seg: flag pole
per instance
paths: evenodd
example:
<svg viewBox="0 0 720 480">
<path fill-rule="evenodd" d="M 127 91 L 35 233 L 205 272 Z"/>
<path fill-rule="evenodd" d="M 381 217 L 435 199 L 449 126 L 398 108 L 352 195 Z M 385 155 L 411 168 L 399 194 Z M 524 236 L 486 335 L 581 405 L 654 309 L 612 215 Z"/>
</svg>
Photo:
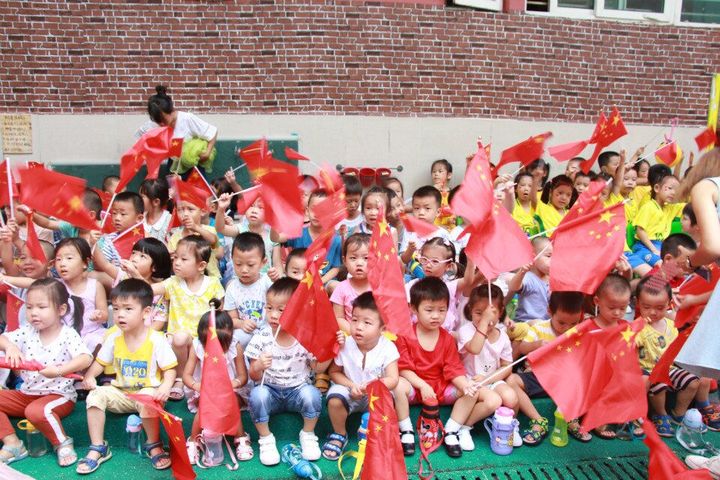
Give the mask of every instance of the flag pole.
<svg viewBox="0 0 720 480">
<path fill-rule="evenodd" d="M 526 355 L 509 364 L 495 371 L 491 375 L 479 382 L 471 382 L 472 389 L 478 389 L 491 382 L 491 380 L 498 376 L 500 374 L 505 372 L 509 369 L 511 370 L 516 365 L 526 360 L 529 357 Z"/>
<path fill-rule="evenodd" d="M 12 183 L 11 162 L 9 157 L 6 157 L 5 160 L 6 164 L 6 168 L 8 188 L 9 197 L 10 217 L 15 220 L 15 213 L 14 204 Z"/>
<path fill-rule="evenodd" d="M 278 325 L 278 327 L 273 338 L 273 346 L 277 344 L 277 339 L 281 329 L 280 325 Z M 262 376 L 260 386 L 263 386 L 265 380 L 267 369 L 265 369 Z"/>
</svg>

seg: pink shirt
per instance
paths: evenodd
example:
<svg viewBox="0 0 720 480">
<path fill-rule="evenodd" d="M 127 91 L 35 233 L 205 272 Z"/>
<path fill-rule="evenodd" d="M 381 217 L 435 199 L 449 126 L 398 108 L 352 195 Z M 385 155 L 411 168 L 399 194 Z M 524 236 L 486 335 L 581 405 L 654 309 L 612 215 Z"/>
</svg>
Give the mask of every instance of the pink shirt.
<svg viewBox="0 0 720 480">
<path fill-rule="evenodd" d="M 468 322 L 463 325 L 458 331 L 458 347 L 462 361 L 467 371 L 468 375 L 472 376 L 479 375 L 487 376 L 493 373 L 501 367 L 501 361 L 505 361 L 512 362 L 512 347 L 511 342 L 507 334 L 501 329 L 499 338 L 493 343 L 488 340 L 486 340 L 480 353 L 476 355 L 471 354 L 464 350 L 464 346 L 474 337 L 476 330 L 475 325 Z"/>
<path fill-rule="evenodd" d="M 352 286 L 349 279 L 346 279 L 338 284 L 334 290 L 330 298 L 331 303 L 341 305 L 343 306 L 345 318 L 349 323 L 352 316 L 352 302 L 361 294 L 365 291 L 357 292 Z"/>
</svg>

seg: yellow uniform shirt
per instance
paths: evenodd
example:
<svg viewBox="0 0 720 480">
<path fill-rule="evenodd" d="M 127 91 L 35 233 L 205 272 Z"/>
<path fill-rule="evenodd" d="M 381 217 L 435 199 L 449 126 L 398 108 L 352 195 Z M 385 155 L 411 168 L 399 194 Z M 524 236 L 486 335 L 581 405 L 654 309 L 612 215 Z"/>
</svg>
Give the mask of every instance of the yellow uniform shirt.
<svg viewBox="0 0 720 480">
<path fill-rule="evenodd" d="M 537 341 L 543 341 L 550 342 L 556 339 L 557 337 L 554 330 L 552 329 L 551 320 L 546 320 L 537 322 L 531 325 L 523 341 L 529 343 Z"/>
<path fill-rule="evenodd" d="M 664 331 L 660 332 L 648 324 L 636 335 L 636 343 L 638 347 L 639 362 L 642 369 L 649 371 L 653 369 L 669 345 L 674 341 L 679 333 L 672 320 L 665 318 L 666 325 Z"/>
<path fill-rule="evenodd" d="M 536 206 L 535 215 L 540 224 L 541 231 L 545 231 L 556 228 L 567 213 L 567 210 L 558 211 L 555 207 L 549 204 L 539 201 Z M 551 233 L 553 232 L 548 232 L 548 237 Z"/>
<path fill-rule="evenodd" d="M 538 229 L 535 217 L 535 211 L 531 206 L 529 210 L 526 210 L 517 199 L 515 202 L 511 216 L 518 224 L 524 232 L 531 235 L 537 233 Z"/>
<path fill-rule="evenodd" d="M 652 199 L 651 194 L 652 189 L 648 184 L 643 186 L 637 186 L 630 192 L 629 197 L 633 202 L 637 211 L 646 203 Z"/>
<path fill-rule="evenodd" d="M 661 241 L 669 236 L 671 229 L 673 220 L 680 215 L 685 205 L 684 203 L 665 204 L 662 208 L 656 200 L 652 199 L 642 206 L 635 217 L 633 224 L 636 228 L 641 227 L 646 233 L 651 241 Z"/>
<path fill-rule="evenodd" d="M 179 331 L 183 331 L 197 338 L 197 328 L 201 316 L 209 310 L 209 301 L 214 298 L 221 300 L 224 296 L 224 291 L 218 277 L 204 276 L 202 285 L 198 292 L 191 292 L 184 280 L 176 276 L 172 276 L 163 281 L 166 290 L 165 297 L 169 302 L 168 326 L 167 333 L 172 334 Z"/>
</svg>

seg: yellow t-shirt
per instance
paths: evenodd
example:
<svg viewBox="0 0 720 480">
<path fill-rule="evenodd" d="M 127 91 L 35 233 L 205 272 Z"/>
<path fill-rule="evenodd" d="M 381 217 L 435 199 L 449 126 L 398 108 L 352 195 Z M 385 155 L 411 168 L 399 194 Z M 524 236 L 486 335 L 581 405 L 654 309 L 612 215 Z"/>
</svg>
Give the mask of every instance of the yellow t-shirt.
<svg viewBox="0 0 720 480">
<path fill-rule="evenodd" d="M 665 318 L 666 323 L 664 331 L 660 332 L 648 324 L 636 335 L 636 343 L 638 347 L 639 362 L 642 369 L 649 371 L 653 369 L 669 345 L 674 341 L 679 333 L 672 320 Z"/>
<path fill-rule="evenodd" d="M 652 199 L 651 194 L 651 188 L 648 184 L 643 186 L 637 186 L 630 192 L 629 197 L 633 202 L 637 211 L 646 203 Z"/>
<path fill-rule="evenodd" d="M 526 335 L 522 340 L 524 342 L 528 342 L 543 341 L 550 342 L 556 339 L 557 336 L 552 328 L 551 320 L 545 320 L 543 321 L 535 322 L 529 329 Z"/>
<path fill-rule="evenodd" d="M 112 385 L 118 388 L 126 390 L 137 390 L 147 387 L 158 387 L 162 382 L 162 372 L 177 367 L 177 359 L 163 333 L 148 328 L 146 339 L 135 351 L 131 351 L 125 342 L 122 332 L 110 336 L 103 344 L 95 359 L 105 367 L 113 365 L 117 377 L 112 381 Z"/>
<path fill-rule="evenodd" d="M 535 211 L 531 206 L 529 210 L 526 210 L 517 199 L 515 202 L 511 216 L 519 225 L 524 232 L 531 235 L 537 233 L 538 229 L 535 217 Z"/>
<path fill-rule="evenodd" d="M 680 215 L 685 204 L 681 203 L 666 204 L 662 207 L 658 204 L 656 200 L 652 199 L 642 206 L 635 217 L 633 224 L 636 228 L 640 227 L 646 232 L 650 240 L 657 241 L 661 241 L 669 236 L 671 229 L 673 220 Z"/>
<path fill-rule="evenodd" d="M 221 278 L 217 256 L 220 245 L 219 241 L 212 245 L 212 250 L 211 257 L 206 268 L 208 275 Z M 183 234 L 184 227 L 179 227 L 172 231 L 167 244 L 169 252 L 174 252 L 177 248 L 178 243 L 184 236 Z M 216 235 L 218 234 L 214 227 L 207 225 L 202 225 L 203 229 Z"/>
<path fill-rule="evenodd" d="M 204 276 L 202 285 L 198 292 L 191 292 L 183 279 L 174 275 L 163 281 L 165 288 L 165 298 L 169 300 L 168 329 L 168 335 L 179 331 L 183 331 L 197 338 L 197 329 L 200 317 L 210 309 L 209 302 L 212 298 L 220 299 L 224 298 L 224 290 L 218 278 L 211 276 Z"/>
<path fill-rule="evenodd" d="M 453 229 L 456 225 L 456 220 L 454 215 L 450 213 L 450 214 L 443 213 L 443 209 L 449 207 L 449 192 L 445 191 L 446 192 L 441 192 L 441 211 L 436 218 L 434 224 L 439 227 L 443 228 L 449 231 Z"/>
<path fill-rule="evenodd" d="M 558 226 L 566 214 L 568 210 L 559 211 L 552 205 L 539 201 L 536 206 L 535 215 L 539 221 L 541 231 L 547 231 L 553 229 Z M 547 235 L 549 236 L 553 231 L 549 231 Z"/>
</svg>

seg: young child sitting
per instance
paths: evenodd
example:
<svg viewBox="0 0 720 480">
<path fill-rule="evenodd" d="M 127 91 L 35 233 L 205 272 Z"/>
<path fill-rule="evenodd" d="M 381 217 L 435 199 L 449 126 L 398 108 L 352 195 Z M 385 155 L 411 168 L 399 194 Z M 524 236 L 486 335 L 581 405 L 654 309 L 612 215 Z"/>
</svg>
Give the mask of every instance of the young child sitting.
<svg viewBox="0 0 720 480">
<path fill-rule="evenodd" d="M 413 425 L 409 415 L 409 405 L 418 403 L 438 405 L 453 405 L 450 417 L 445 424 L 445 446 L 449 457 L 461 457 L 463 449 L 469 450 L 472 446 L 467 440 L 470 427 L 492 412 L 498 405 L 483 404 L 478 392 L 470 392 L 470 385 L 453 336 L 441 327 L 447 313 L 450 296 L 447 286 L 439 277 L 427 277 L 414 284 L 410 292 L 411 308 L 419 320 L 414 327 L 417 339 L 400 336 L 396 343 L 400 355 L 399 368 L 401 377 L 394 392 L 396 410 L 398 415 L 403 451 L 407 457 L 415 453 Z"/>
<path fill-rule="evenodd" d="M 315 359 L 293 336 L 280 328 L 279 320 L 283 311 L 299 282 L 290 278 L 282 278 L 272 284 L 268 290 L 265 308 L 266 326 L 255 333 L 245 351 L 245 355 L 250 362 L 249 377 L 258 384 L 250 393 L 249 404 L 251 416 L 259 435 L 260 462 L 264 465 L 275 465 L 281 462 L 274 435 L 270 431 L 268 423 L 271 415 L 286 411 L 299 412 L 303 417 L 303 426 L 299 438 L 303 458 L 311 461 L 318 460 L 322 454 L 314 430 L 321 412 L 322 397 L 317 388 L 308 383 Z"/>
<path fill-rule="evenodd" d="M 573 182 L 569 178 L 564 175 L 558 175 L 545 185 L 542 192 L 540 200 L 536 205 L 536 218 L 539 224 L 539 228 L 541 232 L 551 230 L 558 226 L 577 197 L 578 193 L 573 186 Z M 575 183 L 578 183 L 578 176 L 576 176 Z"/>
<path fill-rule="evenodd" d="M 24 361 L 38 361 L 45 367 L 39 371 L 18 370 L 23 381 L 18 390 L 0 390 L 0 435 L 3 445 L 0 455 L 0 462 L 6 464 L 26 458 L 28 453 L 23 443 L 17 436 L 8 416 L 25 417 L 49 440 L 56 452 L 58 464 L 62 467 L 72 465 L 77 459 L 72 437 L 67 437 L 60 420 L 73 411 L 77 396 L 72 380 L 62 377 L 66 374 L 84 370 L 92 361 L 92 355 L 81 339 L 77 330 L 64 324 L 62 318 L 68 311 L 71 300 L 64 286 L 55 279 L 46 278 L 34 281 L 28 290 L 26 304 L 28 325 L 0 336 L 0 350 L 5 351 L 5 358 L 12 366 Z M 78 304 L 75 310 L 75 324 L 78 328 L 82 323 L 82 306 Z"/>
<path fill-rule="evenodd" d="M 365 292 L 355 298 L 352 304 L 352 313 L 350 321 L 350 336 L 346 338 L 338 354 L 330 368 L 330 376 L 333 382 L 327 394 L 328 412 L 333 429 L 322 448 L 324 458 L 334 461 L 341 455 L 348 441 L 346 421 L 350 413 L 367 411 L 368 401 L 365 389 L 367 384 L 379 378 L 392 391 L 398 384 L 398 364 L 399 354 L 395 344 L 383 335 L 384 323 L 371 292 Z"/>
<path fill-rule="evenodd" d="M 176 208 L 178 216 L 182 223 L 181 227 L 176 228 L 170 232 L 167 244 L 171 254 L 175 254 L 181 240 L 189 236 L 198 236 L 204 239 L 211 247 L 212 253 L 206 261 L 207 263 L 206 268 L 209 276 L 214 277 L 221 278 L 218 259 L 222 257 L 222 247 L 216 229 L 209 225 L 203 224 L 203 218 L 204 212 L 196 205 L 188 201 L 180 200 Z"/>
<path fill-rule="evenodd" d="M 370 289 L 367 266 L 370 235 L 359 233 L 346 237 L 343 248 L 343 261 L 349 277 L 337 285 L 330 298 L 340 329 L 346 332 L 350 332 L 350 320 L 352 316 L 354 300 L 361 294 Z"/>
<path fill-rule="evenodd" d="M 413 215 L 418 219 L 426 222 L 430 224 L 435 224 L 440 211 L 442 199 L 440 191 L 436 188 L 429 186 L 419 187 L 413 194 L 412 201 Z M 447 230 L 443 228 L 438 228 L 433 234 L 420 238 L 416 232 L 406 231 L 403 237 L 403 242 L 400 246 L 401 259 L 404 264 L 409 263 L 412 259 L 417 250 L 421 249 L 426 239 L 429 238 L 439 237 L 449 241 L 451 239 Z"/>
<path fill-rule="evenodd" d="M 684 282 L 686 274 L 692 273 L 688 271 L 687 263 L 687 259 L 697 249 L 697 245 L 691 237 L 683 233 L 679 233 L 668 236 L 662 243 L 660 253 L 662 262 L 654 266 L 644 277 L 657 276 L 664 281 L 669 283 L 670 287 L 674 289 L 678 288 Z"/>
<path fill-rule="evenodd" d="M 144 224 L 145 235 L 159 240 L 165 243 L 168 235 L 172 216 L 167 209 L 167 205 L 169 200 L 169 185 L 166 179 L 162 178 L 151 180 L 146 180 L 141 184 L 139 192 L 143 200 L 145 213 Z"/>
<path fill-rule="evenodd" d="M 518 397 L 514 389 L 504 381 L 512 374 L 511 367 L 500 371 L 512 362 L 512 345 L 507 333 L 497 327 L 500 317 L 500 312 L 504 312 L 504 299 L 501 289 L 495 285 L 490 286 L 490 293 L 487 285 L 481 285 L 472 289 L 464 311 L 465 318 L 470 321 L 458 329 L 458 347 L 462 361 L 473 385 L 477 390 L 478 399 L 482 401 L 482 405 L 488 416 L 501 405 L 517 411 Z M 460 432 L 464 439 L 460 441 L 461 446 L 467 446 L 466 450 L 474 450 L 474 444 L 469 432 L 472 424 L 461 426 Z M 516 428 L 513 446 L 523 445 L 519 433 Z M 486 379 L 490 381 L 482 386 L 475 386 Z M 492 301 L 487 297 L 492 295 Z"/>
<path fill-rule="evenodd" d="M 515 348 L 515 356 L 526 355 L 553 340 L 578 324 L 582 321 L 585 296 L 579 292 L 554 292 L 550 295 L 549 306 L 550 320 L 537 322 L 532 325 L 523 339 Z M 530 419 L 530 428 L 522 432 L 522 442 L 529 446 L 539 445 L 548 434 L 548 419 L 540 415 L 530 398 L 548 397 L 546 392 L 528 365 L 524 370 L 509 377 L 507 383 L 514 388 L 519 400 L 519 410 Z M 590 434 L 581 432 L 579 419 L 575 419 L 568 422 L 568 433 L 579 441 L 586 442 L 592 438 Z"/>
<path fill-rule="evenodd" d="M 98 246 L 102 255 L 110 262 L 119 266 L 122 259 L 114 245 L 113 240 L 121 233 L 129 229 L 143 221 L 144 217 L 144 204 L 141 196 L 134 192 L 125 191 L 117 194 L 111 206 L 110 217 L 105 219 L 105 223 L 112 222 L 112 227 L 115 231 L 114 233 L 103 235 L 98 242 Z"/>
<path fill-rule="evenodd" d="M 338 233 L 344 238 L 355 233 L 360 224 L 364 221 L 360 211 L 360 204 L 363 191 L 362 185 L 357 177 L 353 175 L 343 175 L 342 178 L 345 188 L 345 197 L 347 218 L 340 222 L 337 226 Z"/>
<path fill-rule="evenodd" d="M 128 279 L 120 282 L 111 293 L 115 324 L 119 327 L 120 333 L 110 337 L 104 342 L 95 360 L 84 376 L 83 384 L 90 392 L 86 400 L 88 429 L 91 442 L 87 456 L 78 463 L 77 473 L 86 474 L 94 472 L 103 463 L 111 458 L 112 454 L 104 436 L 106 411 L 123 414 L 139 412 L 147 438 L 143 448 L 150 458 L 153 468 L 160 470 L 170 468 L 170 455 L 165 451 L 161 440 L 157 413 L 129 399 L 125 394 L 129 392 L 150 395 L 157 401 L 163 402 L 167 400 L 176 375 L 177 360 L 170 346 L 162 333 L 151 329 L 145 324 L 145 317 L 150 314 L 154 292 L 146 282 L 136 279 Z M 115 368 L 116 377 L 109 386 L 97 386 L 96 377 L 102 373 L 105 367 L 112 364 Z"/>
<path fill-rule="evenodd" d="M 521 267 L 508 283 L 508 297 L 511 298 L 514 293 L 518 293 L 518 303 L 514 318 L 515 322 L 525 322 L 533 320 L 545 320 L 549 319 L 548 306 L 550 293 L 549 288 L 549 277 L 550 265 L 553 249 L 548 237 L 537 237 L 532 240 L 532 244 L 536 257 L 532 263 Z M 528 329 L 516 323 L 515 328 L 512 333 L 513 340 L 523 338 Z"/>
<path fill-rule="evenodd" d="M 306 248 L 296 248 L 290 251 L 286 259 L 285 268 L 285 275 L 298 281 L 301 281 L 304 277 L 307 270 L 307 261 L 305 257 Z"/>
<path fill-rule="evenodd" d="M 699 243 L 700 239 L 700 231 L 694 211 L 691 203 L 688 203 L 683 207 L 681 219 L 682 231 L 691 237 L 696 241 L 694 242 Z"/>
<path fill-rule="evenodd" d="M 648 385 L 649 405 L 653 413 L 650 417 L 654 424 L 659 435 L 665 437 L 675 436 L 672 423 L 681 424 L 686 412 L 694 399 L 702 414 L 704 423 L 712 430 L 720 430 L 720 416 L 709 403 L 710 378 L 700 378 L 689 372 L 673 365 L 670 369 L 671 386 L 662 383 Z M 646 377 L 650 375 L 663 353 L 677 337 L 678 333 L 673 321 L 666 316 L 672 296 L 671 286 L 667 283 L 660 287 L 649 277 L 645 277 L 639 283 L 636 290 L 638 315 L 647 321 L 647 325 L 636 335 L 640 365 Z M 675 404 L 669 415 L 666 409 L 666 395 L 667 391 L 676 393 Z"/>
<path fill-rule="evenodd" d="M 204 346 L 210 331 L 209 325 L 210 311 L 202 316 L 198 325 L 198 337 L 193 340 L 193 347 L 183 373 L 183 382 L 186 388 L 186 397 L 188 401 L 188 408 L 191 412 L 196 413 L 193 420 L 190 438 L 185 442 L 191 464 L 198 463 L 198 451 L 196 439 L 200 433 L 200 418 L 197 414 L 200 396 L 203 364 L 205 359 L 205 353 Z M 247 393 L 243 387 L 247 384 L 248 378 L 242 347 L 233 336 L 233 321 L 227 313 L 219 309 L 220 305 L 220 300 L 212 300 L 211 308 L 216 309 L 215 332 L 223 350 L 228 373 L 233 387 L 238 396 L 247 398 Z M 252 459 L 254 454 L 252 449 L 250 436 L 244 430 L 242 422 L 239 422 L 237 434 L 235 439 L 237 460 L 244 461 Z"/>
</svg>

